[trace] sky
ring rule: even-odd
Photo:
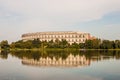
[[[0,41],[4,40],[8,40],[9,42],[13,42],[21,39],[21,35],[25,33],[37,32],[50,31],[74,31],[87,32],[96,37],[103,39],[115,40],[118,39],[120,40],[120,0],[0,0]]]

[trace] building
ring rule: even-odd
[[[26,41],[29,40],[39,39],[41,41],[47,41],[47,42],[52,40],[55,41],[57,39],[61,41],[63,39],[64,39],[71,44],[75,42],[78,43],[84,43],[86,40],[91,39],[92,39],[91,35],[89,33],[85,33],[72,31],[62,31],[56,32],[58,31],[54,32],[41,32],[31,33],[23,34],[22,36],[22,40]]]
[[[35,66],[44,67],[80,67],[89,66],[90,64],[90,60],[89,59],[85,59],[87,58],[83,55],[84,56],[77,55],[75,56],[71,54],[65,59],[61,59],[63,58],[56,59],[55,57],[51,58],[50,57],[44,58],[41,57],[39,60],[29,59],[24,57],[22,60],[22,64],[27,65]]]

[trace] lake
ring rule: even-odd
[[[120,51],[106,51],[108,50],[100,51],[88,51],[84,50],[80,51],[63,51],[59,50],[61,51],[41,51],[43,52],[37,51],[13,51],[9,52],[3,51],[0,53],[0,80],[120,80]]]

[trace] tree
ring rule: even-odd
[[[79,43],[80,49],[84,49],[85,47],[85,43]]]
[[[33,46],[32,47],[32,42],[33,41],[29,40],[25,42],[23,42],[22,47],[27,49],[31,49]]]
[[[92,40],[92,47],[95,49],[99,49],[100,48],[101,40],[99,39],[96,39]]]
[[[113,49],[113,42],[108,40],[103,40],[101,46],[99,46],[103,49]]]
[[[9,45],[7,40],[4,40],[0,43],[1,49],[9,49]]]
[[[33,48],[40,48],[41,47],[41,43],[39,39],[34,39],[32,42]]]
[[[86,40],[85,43],[85,48],[90,49],[94,48],[93,47],[93,40]]]
[[[115,40],[114,45],[115,43],[115,47],[116,49],[120,48],[120,40]]]
[[[60,42],[60,48],[63,48],[61,49],[67,48],[69,44],[68,43],[65,39],[62,39]]]
[[[46,47],[50,48],[54,48],[54,44],[53,40],[52,40],[48,42],[48,46]]]
[[[56,48],[60,48],[60,43],[59,39],[56,39],[54,43],[54,47]]]
[[[17,48],[23,49],[24,47],[24,42],[21,40],[20,40],[16,42],[12,42],[10,46],[12,49]]]
[[[74,48],[79,49],[80,47],[80,45],[75,42],[71,45],[71,48]]]

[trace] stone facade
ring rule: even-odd
[[[86,39],[87,40],[92,38],[90,34],[89,33],[85,33],[72,31],[62,31],[60,32],[41,32],[31,33],[23,34],[22,36],[22,40],[26,41],[29,40],[39,39],[41,41],[46,41],[44,40],[48,41],[52,41],[51,40],[55,41],[57,39],[61,41],[63,39],[64,39],[70,43],[71,44],[75,42],[78,43],[84,43]]]

